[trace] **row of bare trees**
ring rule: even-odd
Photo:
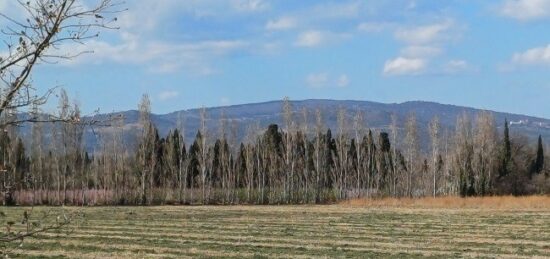
[[[312,117],[307,110],[295,111],[287,98],[282,105],[283,127],[273,124],[263,131],[257,125],[249,127],[246,139],[239,143],[234,129],[235,123],[226,119],[220,119],[219,132],[211,132],[207,127],[208,114],[202,109],[200,127],[194,140],[187,145],[184,138],[182,123],[165,137],[161,137],[151,119],[151,105],[146,94],[140,104],[139,129],[134,146],[126,142],[124,117],[114,116],[108,128],[101,130],[101,148],[93,154],[88,154],[84,148],[82,127],[75,123],[33,124],[31,150],[27,150],[14,129],[0,133],[0,161],[5,171],[2,178],[5,204],[281,204],[324,203],[353,198],[442,196],[447,195],[474,196],[480,195],[549,193],[548,175],[545,169],[542,139],[535,148],[521,137],[510,138],[508,123],[504,123],[504,131],[500,135],[491,112],[482,112],[471,118],[465,113],[457,118],[456,129],[444,129],[436,116],[427,126],[430,137],[428,148],[421,148],[418,123],[413,113],[402,124],[395,115],[387,131],[367,129],[363,110],[350,115],[343,109],[338,110],[336,134],[323,124],[323,115],[318,109]],[[59,107],[59,117],[80,117],[78,106],[70,104],[66,95],[62,92]],[[311,124],[306,120],[315,116],[315,123]],[[51,135],[50,141],[43,140],[45,135]]]
[[[413,114],[402,124],[395,115],[387,131],[374,131],[367,128],[362,110],[352,115],[342,109],[338,112],[336,135],[323,122],[321,111],[295,111],[288,100],[284,101],[282,129],[273,124],[264,131],[257,126],[250,127],[245,141],[237,140],[234,121],[220,119],[220,132],[212,132],[206,127],[208,118],[205,109],[201,114],[201,123],[195,139],[187,146],[181,125],[162,138],[151,120],[151,104],[146,96],[140,104],[139,129],[134,141],[127,141],[128,129],[123,117],[113,116],[109,129],[100,131],[101,147],[90,154],[85,151],[83,128],[91,123],[83,123],[78,105],[71,104],[63,91],[60,95],[59,113],[46,116],[39,109],[53,92],[54,87],[38,93],[30,79],[36,65],[72,58],[81,54],[62,51],[65,44],[80,44],[97,37],[103,29],[115,29],[116,15],[124,9],[121,1],[100,0],[89,3],[78,0],[17,0],[22,16],[11,17],[0,12],[0,18],[8,24],[0,31],[6,48],[0,59],[0,190],[5,204],[147,204],[180,203],[202,204],[211,203],[319,203],[351,198],[388,196],[407,197],[450,195],[474,195],[548,193],[548,177],[545,169],[542,139],[535,148],[522,138],[510,138],[507,122],[501,137],[491,113],[482,113],[473,118],[464,115],[459,117],[454,130],[442,128],[436,117],[428,126],[431,138],[429,148],[421,148],[418,123]],[[30,145],[18,136],[17,124],[33,121]],[[30,108],[25,118],[16,115],[24,108]],[[314,124],[308,122],[308,117],[316,117]]]

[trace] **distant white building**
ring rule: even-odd
[[[509,122],[509,124],[510,126],[515,125],[526,125],[530,122],[529,121],[527,118],[526,120],[512,121]]]

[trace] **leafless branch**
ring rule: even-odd
[[[4,43],[7,49],[5,56],[0,58],[0,77],[2,84],[0,84],[0,117],[6,117],[6,112],[28,107],[43,105],[51,94],[53,88],[46,90],[46,94],[39,96],[30,93],[37,91],[30,81],[34,68],[41,63],[54,64],[61,60],[73,59],[83,54],[91,53],[93,51],[80,51],[76,53],[59,53],[65,44],[70,42],[80,44],[85,44],[87,40],[99,37],[99,32],[103,30],[118,29],[115,25],[116,19],[115,15],[125,10],[123,1],[113,0],[98,0],[94,6],[89,7],[81,0],[39,0],[29,1],[17,0],[18,4],[24,12],[24,17],[12,17],[0,12],[0,19],[4,19],[9,23],[5,28],[0,30],[4,37]],[[4,124],[17,124],[22,122],[17,120],[12,122],[5,122]],[[25,122],[41,121],[37,119],[29,119]],[[51,121],[58,121],[56,118]]]

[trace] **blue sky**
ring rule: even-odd
[[[286,96],[293,100],[315,98],[366,100],[382,102],[430,101],[539,116],[550,118],[550,0],[441,1],[437,0],[366,1],[348,0],[335,1],[289,0],[129,0],[126,5],[130,10],[118,16],[120,30],[106,32],[84,46],[66,46],[66,50],[94,50],[93,54],[84,55],[72,61],[53,65],[40,65],[33,79],[39,89],[61,84],[89,113],[98,108],[103,112],[135,109],[142,94],[147,92],[152,98],[153,112],[162,113],[189,108],[247,103],[281,99]],[[9,4],[0,4],[0,10],[9,8]]]

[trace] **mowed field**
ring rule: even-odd
[[[465,257],[514,258],[550,258],[550,204],[528,208],[480,208],[464,206],[453,208],[423,206],[406,203],[389,205],[377,204],[366,205],[359,202],[336,205],[258,206],[173,206],[151,207],[101,207],[77,208],[85,213],[85,219],[80,221],[70,233],[53,233],[43,234],[34,239],[27,239],[22,247],[13,251],[16,257],[36,257],[105,258],[109,257],[130,258],[235,257],[273,258],[348,257],[362,258],[377,257],[431,257],[436,258]],[[25,208],[1,208],[10,217],[20,214]],[[48,207],[35,207],[33,214],[43,210],[56,210]]]

